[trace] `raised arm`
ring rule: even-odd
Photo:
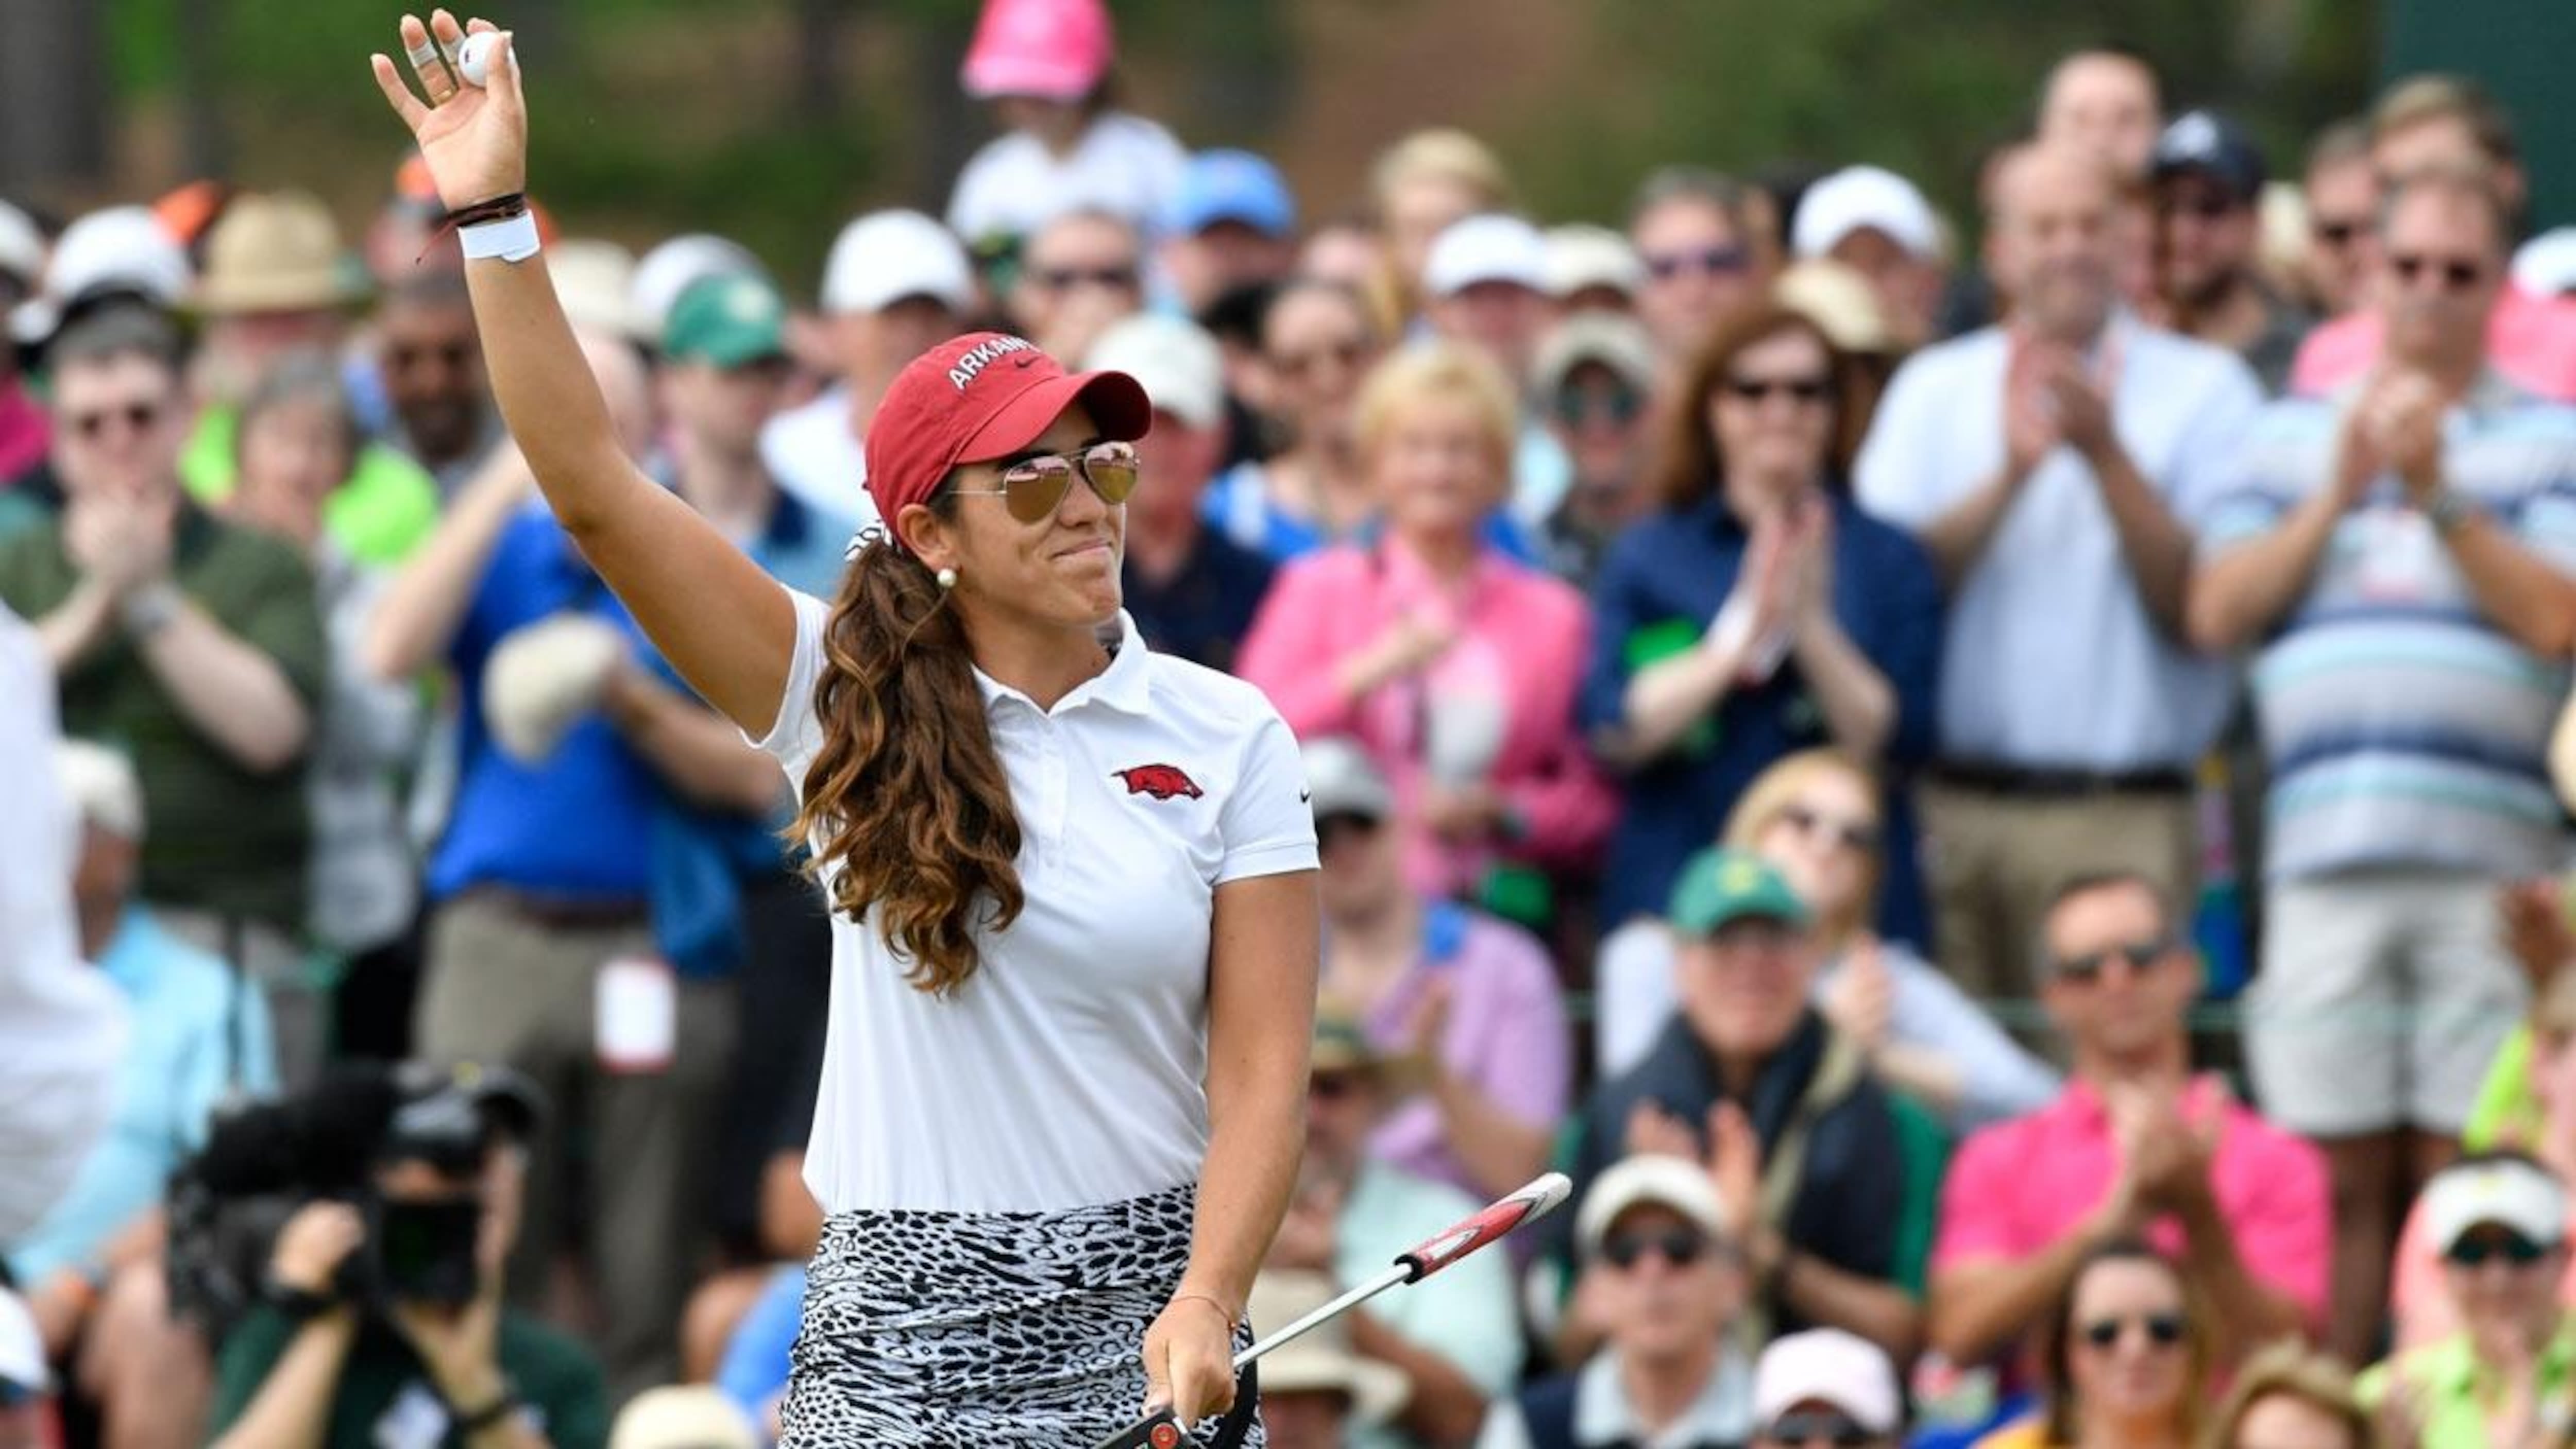
[[[795,636],[794,610],[784,590],[680,499],[647,479],[621,451],[601,396],[560,307],[541,255],[513,261],[490,257],[466,261],[468,283],[496,401],[558,521],[661,651],[703,696],[755,737],[769,731],[784,687]],[[427,24],[405,15],[400,38],[428,102],[412,94],[391,58],[372,56],[374,75],[389,104],[411,130],[444,203],[463,208],[524,190],[527,120],[519,70],[506,33],[493,47],[488,88],[458,85],[438,58],[430,36],[451,50],[462,42],[464,31],[443,8]]]

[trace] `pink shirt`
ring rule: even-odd
[[[1423,952],[1367,1011],[1365,1030],[1378,1049],[1399,1052],[1411,1050],[1414,1013],[1435,982],[1446,981],[1449,1001],[1437,1051],[1445,1071],[1473,1086],[1495,1108],[1520,1122],[1552,1128],[1569,1108],[1572,1036],[1554,969],[1539,941],[1517,926],[1465,907],[1435,904],[1425,924]],[[1416,1175],[1449,1183],[1482,1200],[1493,1195],[1473,1180],[1449,1143],[1438,1105],[1424,1092],[1391,1111],[1371,1137],[1371,1155]]]
[[[33,402],[20,378],[0,379],[0,485],[4,485],[36,466],[49,450],[49,425],[46,413]]]
[[[1581,746],[1573,701],[1586,667],[1590,632],[1587,604],[1571,586],[1486,549],[1462,588],[1444,587],[1400,540],[1391,536],[1371,546],[1330,548],[1290,563],[1277,577],[1237,656],[1238,674],[1262,688],[1301,739],[1344,734],[1358,742],[1387,776],[1408,827],[1406,866],[1409,883],[1428,895],[1471,894],[1487,867],[1499,859],[1555,868],[1587,863],[1613,825],[1617,797]],[[1448,845],[1414,823],[1435,770],[1454,783],[1486,782],[1503,794],[1523,829],[1519,839]],[[1343,662],[1410,613],[1454,628],[1455,642],[1422,670],[1353,700],[1338,683]]]
[[[1974,1133],[1952,1161],[1946,1178],[1933,1264],[1934,1273],[1974,1262],[2031,1255],[2059,1240],[2106,1197],[2118,1170],[2118,1152],[2106,1112],[2090,1084],[2077,1080],[2045,1109]],[[2253,1276],[2301,1304],[2312,1324],[2322,1323],[2328,1287],[2332,1227],[2327,1168],[2315,1147],[2272,1126],[2230,1098],[2212,1172],[2218,1207],[2234,1235],[2237,1251]],[[2180,1223],[2168,1216],[2151,1224],[2147,1237],[2162,1251],[2179,1254],[2184,1245]],[[2216,1088],[2203,1078],[2186,1094],[2185,1111],[2205,1111]]]
[[[2523,387],[2555,402],[2576,402],[2576,300],[2539,296],[2507,283],[2489,320],[2488,357],[2497,371]],[[2288,387],[2292,393],[2321,396],[2362,375],[2379,356],[2384,331],[2381,317],[2367,310],[2319,326],[2306,339],[2295,361]]]

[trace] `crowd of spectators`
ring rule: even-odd
[[[1341,212],[1247,151],[1196,150],[1112,101],[1113,38],[1100,0],[990,0],[962,79],[996,122],[941,218],[883,209],[847,222],[810,294],[725,237],[690,233],[636,256],[549,212],[547,261],[631,456],[784,583],[829,598],[869,513],[861,441],[904,361],[978,324],[1140,379],[1156,407],[1124,533],[1126,606],[1149,644],[1259,685],[1305,744],[1326,927],[1304,1167],[1251,1312],[1275,1325],[1552,1165],[1579,1195],[1549,1229],[1344,1318],[1262,1365],[1272,1449],[1979,1445],[2111,1449],[2566,1445],[2576,1433],[2576,942],[2562,898],[2576,734],[2556,740],[2576,650],[2576,236],[2531,237],[2519,136],[2565,133],[2448,75],[2404,79],[2279,166],[2225,113],[2179,109],[2146,58],[2089,49],[2038,77],[2027,127],[1984,159],[1977,216],[1949,215],[1879,166],[1659,169],[1620,218],[1532,218],[1493,149],[1450,128],[1392,140]],[[824,908],[776,836],[790,805],[777,769],[689,691],[555,526],[490,398],[458,253],[414,164],[355,238],[310,194],[206,187],[64,219],[0,204],[0,909],[0,1449],[316,1446],[727,1449],[771,1440],[821,1216],[800,1181],[829,984]],[[231,1184],[208,1146],[264,1111],[376,1104],[345,1193]],[[405,1232],[452,1235],[453,1263],[405,1263]]]

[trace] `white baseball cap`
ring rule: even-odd
[[[1225,418],[1222,358],[1216,341],[1203,329],[1183,317],[1144,311],[1124,318],[1103,331],[1081,363],[1085,371],[1125,372],[1141,384],[1154,407],[1199,430],[1218,426]]]
[[[162,309],[176,309],[193,286],[193,271],[182,245],[147,208],[131,204],[88,213],[68,226],[54,244],[38,295],[19,305],[10,316],[11,335],[21,343],[40,344],[52,336],[74,304],[105,294],[127,291]]]
[[[1766,1426],[1799,1403],[1813,1401],[1833,1405],[1875,1435],[1895,1434],[1901,1423],[1901,1401],[1893,1368],[1884,1352],[1869,1341],[1842,1329],[1822,1328],[1782,1336],[1763,1349],[1755,1370],[1753,1403],[1756,1426]]]
[[[827,260],[821,294],[822,309],[832,313],[869,313],[916,295],[931,297],[959,314],[972,309],[975,287],[966,253],[954,235],[938,222],[918,211],[891,208],[863,215],[846,225],[834,242]]]
[[[1640,324],[1628,316],[1597,313],[1571,315],[1554,327],[1542,340],[1532,370],[1537,389],[1544,394],[1559,388],[1578,366],[1589,362],[1605,366],[1641,393],[1653,390],[1657,374],[1657,361],[1651,338]]]
[[[666,328],[671,307],[691,285],[710,276],[744,274],[766,278],[766,270],[749,250],[729,239],[707,233],[689,233],[665,241],[644,254],[634,270],[629,289],[629,319],[637,337],[658,340]]]
[[[609,1449],[756,1449],[761,1440],[740,1408],[718,1390],[708,1385],[671,1385],[648,1390],[631,1400],[618,1415],[610,1436]]]
[[[564,238],[549,246],[547,267],[567,319],[579,330],[631,340],[645,340],[645,335],[636,327],[631,300],[637,264],[633,254],[616,242],[595,238]]]
[[[2506,1157],[2461,1163],[2437,1172],[2424,1192],[2424,1214],[2429,1236],[2437,1252],[2446,1252],[2475,1227],[2488,1224],[2501,1225],[2537,1245],[2554,1246],[2565,1240],[2569,1207],[2565,1189],[2555,1176],[2528,1161]]]
[[[1615,1221],[1632,1207],[1651,1203],[1671,1209],[1714,1237],[1727,1231],[1726,1213],[1705,1168],[1696,1162],[1666,1154],[1648,1153],[1629,1156],[1602,1172],[1583,1197],[1576,1220],[1576,1237],[1585,1258],[1597,1254]]]
[[[1808,257],[1785,268],[1774,283],[1774,294],[1779,303],[1812,321],[1839,350],[1864,355],[1897,351],[1897,342],[1876,291],[1858,270],[1828,257]]]
[[[1547,291],[1561,300],[1595,287],[1609,287],[1632,299],[1643,287],[1648,277],[1642,258],[1624,235],[1606,228],[1585,223],[1553,227],[1545,233]]]
[[[1447,298],[1477,283],[1500,282],[1545,292],[1548,285],[1548,257],[1546,243],[1538,230],[1524,219],[1500,213],[1488,213],[1462,219],[1441,232],[1433,244],[1424,267],[1423,284],[1432,297]]]
[[[1853,166],[1831,174],[1809,187],[1798,204],[1793,229],[1793,250],[1799,258],[1824,256],[1852,233],[1863,229],[1877,229],[1917,258],[1934,259],[1940,251],[1939,224],[1928,202],[1910,181],[1881,167]]]
[[[1382,821],[1394,813],[1395,801],[1390,785],[1360,745],[1345,736],[1326,736],[1308,740],[1301,749],[1312,811],[1319,817],[1330,815],[1355,815]]]
[[[65,738],[55,746],[55,773],[65,795],[82,821],[129,842],[140,842],[145,836],[145,816],[142,790],[134,768],[127,756],[91,741]]]
[[[0,201],[0,272],[16,277],[30,292],[34,289],[44,267],[46,247],[41,233],[27,213],[4,201]]]
[[[51,1392],[52,1382],[41,1337],[31,1312],[16,1292],[0,1287],[0,1379],[45,1393]]]
[[[2511,274],[2514,283],[2524,291],[2543,297],[2555,297],[2576,294],[2576,226],[2561,226],[2533,238],[2519,248],[2512,259]]]

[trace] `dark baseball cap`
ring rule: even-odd
[[[2188,172],[2205,173],[2239,200],[2251,204],[2260,194],[2268,176],[2262,154],[2242,128],[2216,111],[2197,109],[2174,119],[2159,136],[2151,160],[2153,178],[2159,181]]]

